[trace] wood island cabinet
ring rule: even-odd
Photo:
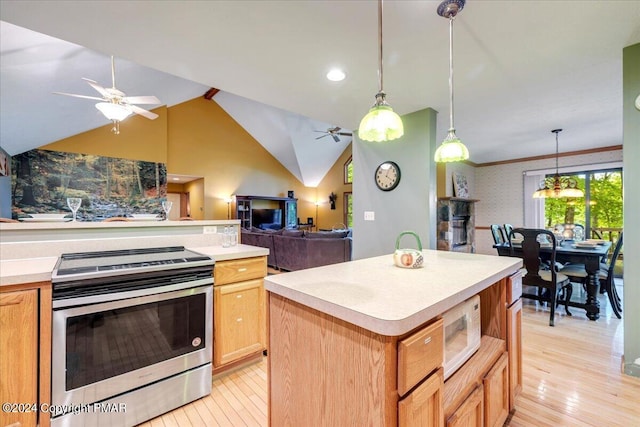
[[[249,258],[217,262],[214,269],[214,327],[213,368],[216,373],[234,363],[252,356],[261,354],[266,349],[266,331],[264,278],[266,274],[266,257]]]
[[[517,314],[512,320],[514,325],[508,326],[506,288],[509,278],[503,278],[479,293],[482,307],[482,335],[480,349],[444,382],[443,375],[443,322],[440,316],[401,336],[381,335],[273,293],[268,293],[270,356],[269,375],[270,399],[270,425],[377,425],[411,427],[415,426],[488,427],[502,426],[509,415],[512,389],[510,367],[513,359],[507,349],[519,349],[521,336],[513,327],[518,325]]]
[[[520,271],[507,278],[507,336],[507,349],[509,356],[509,411],[514,410],[515,404],[515,399],[522,389],[522,300],[521,296],[522,292],[522,275]]]
[[[0,293],[0,400],[3,403],[27,404],[38,405],[38,394],[38,289],[33,289]],[[36,426],[38,411],[24,411],[24,409],[8,412],[3,409],[0,413],[0,426],[14,425],[25,426]]]

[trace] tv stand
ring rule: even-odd
[[[235,211],[236,215],[236,219],[240,219],[240,228],[250,229],[254,227],[258,228],[261,224],[255,222],[257,210],[268,210],[273,209],[282,211],[278,222],[279,228],[297,228],[298,224],[297,215],[297,198],[263,196],[241,195],[235,195],[236,204]],[[273,224],[273,220],[264,222]]]

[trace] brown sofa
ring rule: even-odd
[[[349,231],[313,232],[305,232],[298,230],[286,230],[270,231],[253,229],[255,230],[242,230],[241,242],[246,244],[268,248],[270,252],[268,259],[268,265],[279,270],[292,271],[343,262],[351,260],[352,241]]]

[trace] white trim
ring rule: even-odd
[[[559,173],[586,172],[600,170],[619,168],[623,168],[623,161],[617,161],[615,162],[593,164],[559,167],[558,170]],[[544,168],[546,169],[530,170],[525,171],[522,173],[526,176],[536,175],[535,176],[555,173],[556,169],[554,168]]]

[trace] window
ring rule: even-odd
[[[350,157],[347,161],[344,166],[344,182],[345,184],[349,184],[353,183],[353,166],[352,157]]]
[[[577,180],[579,188],[583,189],[586,197],[577,199],[545,199],[545,227],[552,227],[556,224],[569,223],[584,224],[587,236],[607,239],[615,242],[623,226],[623,182],[622,169],[611,169],[576,173],[568,175]]]
[[[344,195],[344,224],[349,228],[353,228],[353,198],[351,192],[345,192]]]

